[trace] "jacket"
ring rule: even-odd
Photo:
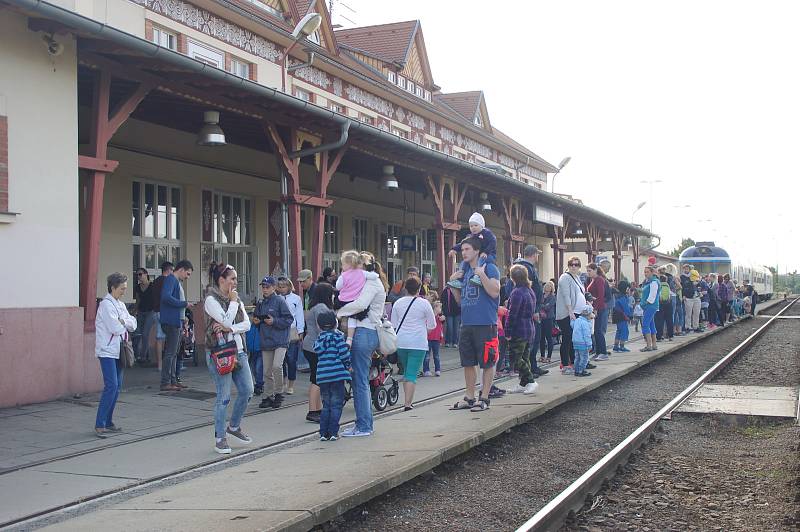
[[[595,299],[591,302],[596,312],[607,308],[606,297],[606,289],[607,281],[602,276],[598,275],[592,279],[587,289],[587,291],[593,295]]]
[[[323,303],[318,303],[309,310],[306,316],[306,327],[302,342],[302,349],[305,351],[314,352],[314,345],[320,333],[319,327],[317,323],[317,319],[320,313],[334,311]]]
[[[577,349],[587,351],[589,350],[592,344],[592,325],[589,319],[581,315],[572,323],[573,332],[572,333],[572,338],[573,346]]]
[[[235,341],[239,353],[245,351],[245,344],[243,338],[251,328],[251,322],[247,314],[244,303],[240,301],[231,301],[227,302],[227,307],[223,307],[220,301],[213,295],[209,293],[204,302],[204,310],[207,317],[207,327],[216,322],[232,330],[224,335],[226,341]],[[238,316],[241,311],[240,321],[236,321]],[[212,331],[208,331],[210,336]]]
[[[585,305],[586,303],[584,287],[580,280],[572,276],[569,272],[565,272],[560,277],[558,281],[558,287],[556,297],[556,319],[559,320],[569,317],[571,311],[574,315],[574,310],[580,305]]]
[[[471,234],[467,236],[474,236],[480,239],[482,243],[480,253],[487,255],[487,260],[492,263],[496,263],[497,245],[497,241],[496,237],[490,229],[484,228],[476,235]],[[461,244],[458,243],[451,249],[456,252],[461,253]]]
[[[120,351],[120,339],[128,337],[129,332],[135,331],[137,327],[137,320],[128,313],[126,305],[122,302],[113,298],[112,294],[107,294],[100,302],[98,306],[95,321],[95,355],[99,358],[108,358],[119,359]],[[120,318],[125,324],[120,323]]]
[[[253,314],[260,319],[270,316],[274,319],[272,325],[268,325],[262,321],[259,325],[260,338],[262,350],[271,350],[288,347],[288,343],[290,328],[294,322],[294,318],[284,298],[276,293],[273,293],[269,298],[260,299]]]
[[[627,296],[623,295],[615,299],[614,311],[618,311],[624,315],[627,320],[622,321],[629,321],[633,316],[633,311],[630,305],[630,302]]]
[[[642,290],[642,295],[640,303],[643,310],[650,308],[659,309],[660,305],[659,299],[660,283],[657,276],[652,276],[651,278],[646,280]]]
[[[160,323],[177,327],[182,326],[182,310],[187,307],[187,301],[181,298],[181,289],[179,280],[174,274],[165,277],[163,283],[160,300]]]
[[[296,329],[299,335],[305,332],[305,319],[303,307],[303,303],[299,295],[291,292],[286,295],[282,296],[286,302],[289,309],[294,319],[292,324]]]
[[[537,270],[535,265],[526,259],[525,258],[515,259],[514,264],[520,264],[526,267],[528,274],[528,278],[531,283],[531,287],[536,298],[537,306],[536,310],[539,311],[544,300],[543,295],[543,290],[542,285],[539,279]]]
[[[549,294],[543,295],[543,301],[539,306],[539,310],[542,315],[542,319],[555,319],[556,298],[554,293]]]
[[[368,309],[368,316],[363,320],[359,321],[357,327],[363,327],[373,329],[381,320],[384,314],[384,305],[386,301],[386,294],[381,279],[376,277],[368,279],[358,299],[345,305],[337,311],[337,317],[348,317],[357,314],[363,310]]]
[[[316,380],[317,384],[321,384],[340,381],[350,381],[351,377],[349,371],[351,355],[350,350],[346,344],[344,335],[339,330],[321,331],[314,345],[314,350],[318,356],[318,360],[316,374]]]
[[[508,306],[509,313],[506,321],[505,334],[506,338],[517,338],[527,340],[533,339],[533,318],[536,306],[536,297],[531,288],[524,286],[516,286],[510,295]]]

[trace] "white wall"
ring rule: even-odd
[[[20,213],[12,223],[0,223],[0,279],[4,279],[0,297],[0,308],[77,306],[79,287],[79,245],[77,143],[77,84],[75,44],[71,37],[60,35],[56,39],[65,46],[63,54],[55,58],[48,56],[40,34],[28,30],[26,17],[4,9],[0,22],[0,37],[0,113],[8,116],[9,158],[9,211]]]

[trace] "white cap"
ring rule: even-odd
[[[483,215],[477,212],[475,212],[470,216],[469,220],[469,224],[476,224],[481,226],[481,228],[485,228],[486,227],[485,222]]]
[[[587,303],[586,305],[579,309],[579,313],[583,315],[587,315],[592,313],[594,311],[593,306]]]

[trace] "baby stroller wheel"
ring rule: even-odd
[[[392,378],[392,383],[387,393],[388,405],[391,406],[395,405],[399,399],[399,384]]]
[[[383,386],[373,389],[372,393],[373,403],[378,411],[384,411],[388,405],[388,394],[386,389]]]

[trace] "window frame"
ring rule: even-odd
[[[250,62],[246,61],[235,56],[230,57],[230,67],[229,72],[237,76],[245,79],[249,79],[252,71],[252,66]],[[237,72],[236,66],[243,67],[245,70],[245,74],[243,75],[239,72]]]
[[[293,86],[292,90],[293,96],[303,101],[310,103],[314,103],[314,93],[301,87]],[[307,98],[304,97],[306,94]]]
[[[172,183],[137,177],[131,180],[131,255],[133,271],[137,268],[144,268],[152,275],[161,275],[160,264],[166,260],[173,262],[183,257],[185,232],[185,195],[181,186]],[[153,193],[151,205],[152,217],[152,235],[148,235],[146,229],[146,212],[147,186],[151,186]],[[165,236],[160,237],[159,191],[162,187],[165,192],[165,209],[164,214]],[[148,248],[152,249],[153,261],[148,265]],[[138,186],[138,212],[136,212],[137,204],[133,193]],[[174,195],[176,191],[178,196],[176,205]],[[135,234],[137,223],[138,217],[138,234]]]
[[[153,24],[153,33],[151,42],[157,45],[174,51],[178,51],[178,36],[176,32],[167,29],[162,26]],[[167,37],[169,42],[166,46],[159,41],[163,40],[156,36]]]

